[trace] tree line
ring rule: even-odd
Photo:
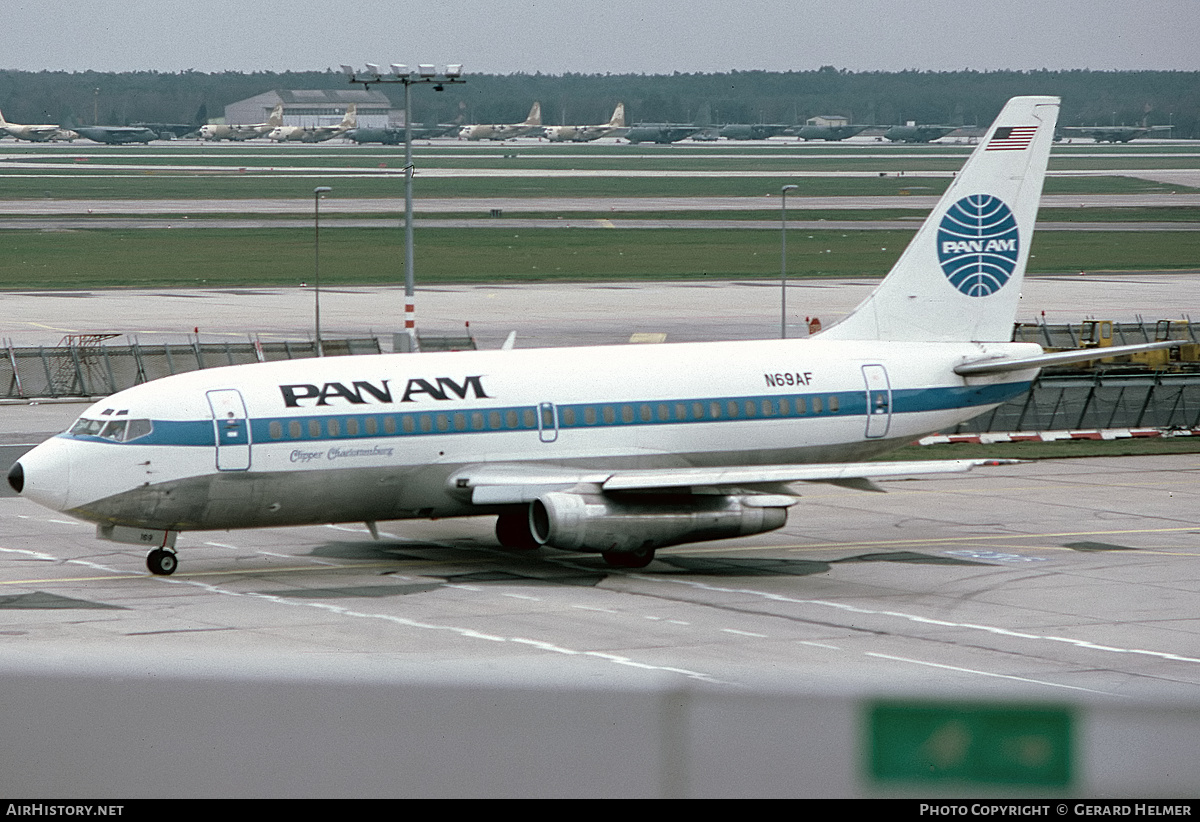
[[[617,102],[625,102],[628,122],[692,122],[705,115],[714,123],[796,123],[817,115],[843,115],[858,123],[882,125],[911,121],[952,125],[987,125],[1009,97],[1024,94],[1051,94],[1063,97],[1061,125],[1174,125],[1176,137],[1200,138],[1200,72],[1164,71],[951,71],[853,72],[828,66],[812,71],[645,74],[466,74],[466,84],[449,86],[439,93],[425,86],[413,94],[415,122],[515,122],[523,119],[533,101],[541,101],[545,124],[606,122]],[[223,116],[225,105],[274,89],[333,89],[349,87],[347,78],[336,70],[304,72],[54,72],[0,71],[0,109],[12,123],[98,123],[120,126],[136,122],[190,123]],[[399,86],[377,86],[399,106],[403,100]]]

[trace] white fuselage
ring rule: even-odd
[[[220,368],[170,377],[118,393],[90,407],[75,427],[23,456],[25,495],[43,505],[100,523],[173,530],[228,528],[489,513],[453,487],[454,472],[478,464],[569,465],[609,469],[831,462],[863,459],[975,416],[1026,390],[1036,371],[971,378],[956,377],[952,369],[967,360],[1041,353],[1033,344],[857,342],[814,339],[325,358]]]

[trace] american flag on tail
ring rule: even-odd
[[[1029,146],[1037,131],[1037,126],[1014,126],[1010,127],[1000,127],[996,129],[986,148],[987,151],[1002,150],[1024,150]]]

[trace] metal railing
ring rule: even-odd
[[[1195,429],[1200,427],[1200,374],[1184,373],[1104,375],[1105,373],[1039,377],[1027,394],[1009,401],[991,411],[957,426],[954,432],[978,434],[994,432],[1140,428],[1175,429]]]
[[[0,381],[5,387],[0,397],[11,399],[103,396],[165,376],[221,366],[316,357],[315,341],[264,341],[250,339],[246,342],[202,343],[195,339],[187,343],[143,344],[135,340],[119,345],[71,340],[60,346],[17,347],[5,340],[4,356],[0,357]],[[379,338],[371,337],[322,340],[325,357],[383,353]]]

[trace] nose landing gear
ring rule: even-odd
[[[176,570],[178,562],[175,552],[162,548],[157,548],[149,553],[147,557],[147,567],[154,575],[170,575]]]

